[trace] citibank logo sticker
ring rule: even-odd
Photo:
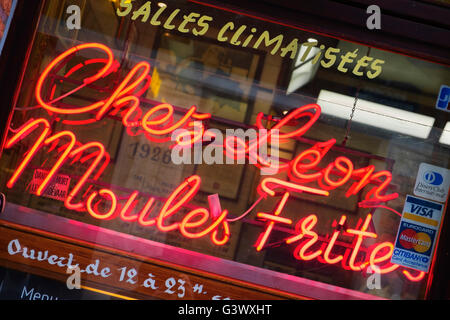
[[[421,163],[418,172],[414,189],[414,194],[424,198],[441,202],[446,202],[448,196],[448,192],[450,184],[450,172],[448,169],[431,165],[426,163]]]

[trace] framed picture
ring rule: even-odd
[[[234,200],[238,199],[241,182],[246,165],[244,164],[203,164],[196,167],[196,173],[202,178],[202,182],[200,190],[209,194],[219,194],[219,196]]]
[[[210,194],[217,193],[219,196],[233,200],[238,198],[242,180],[244,176],[244,172],[247,168],[247,164],[238,164],[236,160],[231,164],[227,164],[227,159],[223,150],[220,156],[222,163],[208,164],[204,163],[204,154],[202,154],[203,158],[202,163],[195,166],[195,174],[198,174],[202,179],[202,183],[200,189],[200,191]],[[229,126],[220,123],[216,121],[210,121],[208,127],[220,130],[225,137],[226,129],[230,129]],[[202,150],[206,150],[204,146]]]
[[[261,56],[248,50],[228,48],[203,38],[190,39],[164,32],[161,37],[156,57],[157,64],[161,80],[161,88],[157,100],[182,107],[198,106],[200,112],[208,112],[219,118],[223,118],[239,122],[244,122],[248,110],[250,93],[254,80],[257,67]]]

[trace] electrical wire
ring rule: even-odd
[[[234,222],[239,220],[243,218],[249,214],[255,207],[263,198],[263,196],[260,196],[248,210],[241,215],[235,218],[229,219],[226,220],[229,222]]]

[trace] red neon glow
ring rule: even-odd
[[[234,160],[241,159],[245,157],[256,161],[256,166],[277,169],[274,171],[286,170],[289,166],[289,164],[280,164],[276,165],[269,162],[259,155],[258,150],[260,145],[267,142],[269,138],[276,136],[277,140],[283,142],[290,138],[301,136],[310,129],[313,124],[317,121],[320,115],[320,107],[315,104],[311,104],[299,108],[288,114],[274,126],[264,135],[259,135],[255,140],[249,141],[247,144],[241,137],[227,137],[224,142],[225,152],[226,156]],[[288,133],[279,133],[285,125],[307,116],[309,119],[307,123],[293,131]],[[262,124],[263,114],[259,113],[256,119],[256,125],[258,129],[266,129],[264,125]]]
[[[414,276],[407,270],[403,270],[402,272],[406,277],[409,280],[413,282],[417,282],[422,280],[425,276],[425,272],[421,271],[415,276]]]
[[[324,179],[326,184],[327,184],[331,187],[336,188],[341,186],[345,184],[350,178],[352,174],[353,168],[353,164],[348,158],[344,157],[338,157],[334,162],[329,164],[325,169],[324,171],[323,178]],[[345,174],[345,176],[338,181],[333,181],[330,177],[331,169],[335,168],[334,167],[338,168],[339,170]],[[342,164],[346,164],[343,167]]]
[[[354,245],[352,253],[349,260],[349,266],[352,270],[357,271],[361,271],[364,267],[364,265],[362,265],[356,266],[355,264],[356,258],[362,243],[364,237],[373,238],[377,238],[377,234],[365,231],[368,229],[372,216],[371,214],[368,214],[361,228],[361,230],[349,229],[346,230],[347,233],[354,234],[357,236],[356,241]]]
[[[124,205],[120,212],[120,218],[125,221],[134,221],[138,219],[139,215],[135,214],[136,215],[129,215],[130,206],[132,209],[136,205],[136,201],[135,201],[139,193],[138,191],[134,191],[129,197],[127,201]]]
[[[296,109],[296,110],[288,114],[271,129],[273,130],[275,129],[281,132],[283,127],[293,120],[297,120],[305,117],[309,118],[308,122],[301,127],[291,132],[287,133],[279,133],[279,139],[286,139],[295,137],[299,137],[306,133],[319,118],[320,114],[320,107],[316,104],[309,104]],[[262,123],[263,114],[259,113],[256,119],[256,126],[260,129],[265,129],[265,127]],[[315,113],[308,112],[312,110]]]
[[[85,44],[79,45],[67,50],[52,61],[44,70],[38,80],[35,91],[38,104],[47,110],[55,113],[68,114],[79,114],[88,112],[99,108],[104,102],[99,102],[80,108],[68,109],[58,108],[46,103],[43,99],[41,94],[44,83],[52,70],[60,63],[70,56],[84,49],[97,49],[107,54],[107,61],[105,65],[99,72],[83,81],[85,85],[92,83],[106,75],[110,70],[113,65],[114,59],[113,53],[107,46],[97,43],[89,43]]]
[[[91,162],[88,168],[70,191],[64,203],[68,209],[88,212],[93,218],[101,220],[118,217],[124,221],[136,222],[145,227],[156,226],[161,232],[178,231],[186,238],[196,239],[208,236],[215,245],[224,245],[231,238],[226,209],[216,218],[212,217],[208,209],[200,207],[190,211],[181,219],[176,220],[176,214],[192,200],[199,190],[202,179],[196,174],[188,178],[176,188],[163,204],[160,212],[151,217],[156,198],[149,197],[139,212],[133,213],[139,202],[140,191],[135,190],[122,199],[126,201],[120,205],[117,195],[111,189],[103,188],[98,191],[91,191],[94,185],[87,180],[98,180],[109,164],[110,157],[102,143],[94,141],[83,144],[79,142],[71,131],[64,131],[51,135],[51,127],[48,120],[42,118],[29,120],[7,141],[5,147],[9,148],[41,128],[40,133],[7,183],[7,188],[12,188],[42,147],[49,146],[49,153],[55,150],[59,155],[54,162],[45,160],[44,163],[53,163],[47,175],[35,193],[40,196],[64,164],[71,165],[78,161],[82,163]],[[55,103],[117,71],[120,65],[115,60],[111,49],[99,43],[88,43],[71,48],[58,56],[46,67],[37,82],[35,93],[39,105],[50,113],[70,115],[89,115],[87,119],[79,120],[63,119],[64,124],[79,125],[95,123],[108,115],[116,118],[120,116],[127,133],[132,136],[143,135],[152,142],[170,142],[169,135],[179,129],[186,129],[176,137],[176,144],[187,147],[203,140],[210,141],[214,134],[209,133],[203,121],[212,117],[207,113],[197,113],[197,106],[190,106],[176,122],[174,106],[165,103],[154,106],[144,113],[140,106],[140,97],[149,87],[151,66],[145,61],[135,65],[107,98],[86,106],[58,107]],[[281,216],[291,192],[301,193],[305,192],[315,196],[329,196],[332,189],[347,188],[344,196],[349,197],[356,195],[367,186],[371,185],[359,207],[391,208],[378,204],[398,198],[398,193],[386,194],[392,180],[392,173],[386,170],[376,172],[373,165],[357,169],[349,158],[341,156],[319,168],[323,159],[336,143],[335,139],[317,143],[302,152],[291,161],[274,166],[256,152],[259,146],[275,136],[282,143],[305,134],[319,118],[322,109],[316,103],[297,108],[281,119],[266,117],[261,113],[257,115],[256,124],[257,129],[266,129],[262,122],[274,123],[270,130],[248,143],[236,136],[224,141],[225,155],[234,159],[248,158],[255,159],[257,168],[274,168],[281,172],[286,171],[291,181],[266,176],[257,187],[262,198],[273,197],[283,194],[273,213],[258,212],[257,218],[266,222],[265,228],[255,244],[257,252],[264,249],[276,224],[287,225],[294,224],[291,219]],[[400,266],[388,263],[393,251],[393,244],[389,242],[379,243],[368,249],[363,247],[364,238],[376,239],[378,234],[366,231],[373,217],[369,214],[359,228],[347,230],[342,236],[353,236],[353,245],[342,255],[334,256],[332,252],[348,218],[343,214],[330,239],[323,243],[319,250],[311,248],[321,240],[314,230],[319,220],[314,213],[296,223],[296,234],[285,241],[289,245],[302,240],[294,249],[294,257],[304,261],[316,259],[327,264],[341,263],[343,268],[354,271],[361,271],[370,265],[383,274],[395,271]],[[50,101],[45,101],[42,95],[44,87],[49,86],[51,77],[73,56],[83,50],[97,50],[107,58],[91,59],[76,65],[64,74],[65,79],[81,72],[85,66],[98,64],[103,65],[94,75],[83,79],[82,85],[60,96],[55,98],[56,84],[50,85]],[[421,281],[425,275],[422,271],[414,276],[404,268],[401,273],[411,281]],[[288,126],[297,126],[294,130],[281,133]],[[106,212],[99,212],[100,202],[107,208]],[[358,256],[366,258],[357,265]],[[319,187],[309,185],[314,183]]]
[[[129,108],[125,113],[123,116],[122,121],[123,125],[128,129],[132,127],[137,127],[139,126],[139,122],[138,120],[142,114],[142,110],[138,107],[140,103],[138,98],[134,96],[127,96],[116,101],[114,106],[115,106],[117,110],[122,106],[127,104],[127,103],[131,102],[131,106]],[[132,122],[129,122],[129,119],[133,113],[135,113],[136,111],[136,115],[133,119]]]
[[[172,231],[178,228],[179,223],[174,223],[168,227],[163,225],[164,220],[171,216],[179,210],[181,206],[191,200],[194,195],[196,194],[199,189],[201,181],[200,177],[196,175],[190,177],[184,182],[177,187],[174,191],[169,197],[162,208],[157,220],[157,227],[162,231]],[[177,201],[178,197],[182,198]],[[186,191],[184,190],[188,188],[190,188]],[[183,190],[185,193],[183,196]],[[175,204],[171,203],[175,202]]]
[[[372,174],[375,169],[375,165],[370,165],[366,167],[356,170],[354,170],[353,174],[358,177],[360,177],[360,181],[358,183],[354,183],[348,190],[346,194],[347,197],[359,193],[365,185],[367,185]],[[364,174],[362,177],[360,175]]]
[[[151,134],[158,135],[165,135],[179,128],[195,113],[196,107],[192,106],[180,120],[176,123],[171,126],[165,128],[157,129],[153,129],[152,126],[156,126],[161,125],[168,120],[172,119],[173,113],[173,106],[166,104],[162,104],[153,108],[146,113],[143,117],[141,124],[143,129],[147,132]],[[162,110],[164,109],[168,110],[165,116],[159,119],[155,120],[148,120],[152,115],[158,111]]]
[[[340,233],[340,230],[335,230],[337,231],[334,231],[328,244],[324,252],[324,256],[323,257],[326,263],[330,264],[334,264],[339,262],[343,259],[343,255],[339,255],[334,258],[330,258],[330,255],[333,247]],[[338,226],[343,227],[344,225],[346,220],[346,216],[344,214],[340,219]]]
[[[41,118],[39,119],[30,121],[26,124],[12,137],[5,143],[5,148],[9,148],[14,145],[18,141],[24,139],[30,132],[36,129],[39,124],[44,124],[44,129],[33,145],[30,149],[26,154],[23,160],[15,171],[10,179],[7,183],[7,188],[12,188],[17,180],[23,172],[26,167],[42,145],[44,141],[50,130],[50,126],[47,120]]]
[[[394,250],[394,246],[392,243],[388,242],[384,242],[377,245],[372,251],[370,255],[369,261],[373,271],[382,274],[384,274],[392,272],[397,269],[400,265],[389,263],[387,264],[391,266],[386,266],[383,268],[381,268],[376,264],[386,261],[390,260]],[[382,256],[377,258],[376,257],[378,252],[379,252],[385,248],[387,248],[390,250]]]
[[[376,204],[379,203],[379,200],[374,201],[366,200],[365,200],[358,203],[358,206],[362,208],[380,208],[388,210],[400,217],[402,216],[402,213],[399,212],[387,206]]]
[[[202,231],[196,233],[190,232],[186,229],[191,228],[195,228],[200,226],[204,224],[208,219],[210,215],[208,210],[204,208],[195,209],[186,215],[182,221],[179,226],[181,234],[188,238],[194,239],[203,237],[210,233],[214,230],[222,223],[227,224],[226,220],[225,220],[228,213],[225,209],[218,218],[208,227]],[[188,222],[198,214],[202,215],[201,219],[195,222]],[[225,232],[225,237],[227,237],[227,232]]]
[[[109,63],[109,59],[100,59],[94,58],[96,59],[89,59],[83,62],[76,65],[66,72],[65,77],[69,77],[73,74],[81,69],[85,66],[93,64],[100,63],[107,65]],[[101,76],[104,77],[110,74],[111,73],[116,72],[119,67],[120,67],[119,63],[115,60],[114,59],[113,63],[106,73]]]
[[[226,243],[227,243],[231,236],[230,232],[230,228],[228,222],[225,218],[228,213],[225,209],[224,213],[223,226],[224,230],[223,231],[223,235],[222,239],[218,239],[217,237],[218,235],[218,231],[217,229],[213,231],[211,235],[211,239],[213,243],[219,246],[223,245]],[[226,211],[226,215],[225,213]]]
[[[320,172],[305,174],[306,171],[311,170],[317,167],[324,156],[331,148],[337,141],[334,139],[330,139],[329,141],[316,143],[313,147],[304,151],[298,155],[291,162],[289,175],[295,181],[304,182],[308,182],[318,180],[322,177],[323,173],[324,172]],[[311,162],[307,163],[302,162],[304,160],[308,160]]]
[[[102,220],[110,218],[114,213],[117,207],[117,200],[116,196],[111,190],[105,189],[101,189],[98,193],[95,191],[91,193],[87,200],[86,205],[87,210],[94,218]],[[105,213],[101,213],[97,212],[96,211],[92,206],[93,199],[98,195],[102,196],[107,195],[111,203],[110,209]]]
[[[156,139],[150,135],[164,136],[187,124],[192,125],[188,118],[203,120],[210,118],[211,114],[197,114],[195,105],[191,107],[180,120],[173,124],[173,107],[167,104],[162,104],[152,108],[139,120],[142,111],[139,107],[139,100],[136,95],[132,95],[133,91],[146,80],[145,88],[149,83],[148,76],[151,66],[145,62],[138,63],[127,75],[114,91],[109,98],[85,107],[77,108],[59,108],[53,107],[43,101],[40,94],[43,84],[52,70],[70,56],[82,50],[89,49],[99,50],[107,55],[107,59],[92,59],[82,65],[78,65],[69,71],[69,76],[89,63],[104,63],[105,65],[98,73],[84,80],[84,84],[89,84],[109,74],[118,68],[110,49],[101,44],[93,43],[78,46],[68,50],[52,61],[39,78],[36,90],[36,99],[46,109],[55,113],[72,114],[86,113],[98,109],[95,119],[99,120],[107,114],[111,107],[116,107],[115,112],[124,105],[131,104],[123,117],[122,121],[129,134],[134,135],[144,133],[149,140],[157,142],[164,142],[170,140],[166,138]],[[256,141],[251,141],[247,144],[239,138],[225,140],[226,155],[235,159],[247,157],[257,160],[256,166],[273,168],[279,171],[289,170],[289,175],[296,183],[317,181],[322,189],[330,190],[342,186],[351,178],[361,180],[348,189],[346,196],[350,196],[357,193],[363,187],[371,182],[379,182],[379,186],[374,188],[366,195],[366,199],[373,199],[383,201],[388,201],[396,198],[398,194],[385,195],[381,193],[390,184],[391,174],[386,171],[379,172],[373,175],[369,166],[368,175],[360,175],[365,172],[360,169],[354,169],[351,161],[345,157],[340,157],[320,172],[308,175],[305,170],[315,168],[335,142],[334,138],[326,142],[320,142],[294,159],[291,166],[289,163],[281,164],[275,167],[257,154],[255,149],[272,135],[275,130],[281,130],[285,126],[304,118],[309,118],[305,124],[294,130],[287,133],[278,134],[279,139],[284,140],[301,136],[308,131],[320,116],[320,107],[315,104],[309,104],[301,107],[286,115],[283,119],[275,121],[276,123],[267,134]],[[184,141],[183,145],[189,145],[198,141],[205,132],[203,125],[193,129],[201,134],[188,141]],[[334,167],[345,175],[337,181],[332,180],[330,176]],[[260,129],[265,129],[262,123],[264,117],[261,112],[256,118],[256,126]],[[92,119],[79,120],[77,124],[90,123]],[[132,132],[130,128],[141,127],[142,131]],[[306,164],[302,161],[312,156],[313,160]],[[166,112],[161,115],[155,116],[160,111]],[[130,120],[132,113],[134,116],[131,123]],[[182,139],[176,139],[178,144]],[[379,178],[385,178],[380,183]],[[320,180],[324,178],[324,183]]]
[[[149,110],[139,122],[135,117],[133,124],[128,122],[130,116],[134,111],[139,115],[143,113],[139,106],[139,101],[136,97],[145,92],[150,84],[150,65],[146,62],[141,62],[134,66],[114,91],[107,99],[93,103],[87,106],[75,108],[61,108],[53,106],[52,103],[60,100],[101,78],[105,77],[116,70],[118,66],[110,49],[102,44],[94,43],[88,43],[71,48],[57,57],[46,67],[38,80],[35,93],[38,104],[48,111],[60,114],[83,114],[98,110],[94,119],[74,120],[65,120],[65,124],[74,124],[79,125],[92,123],[102,119],[112,108],[129,101],[133,102],[132,106],[123,119],[124,125],[129,128],[141,125],[144,132],[159,136],[168,134],[181,127],[191,117],[198,120],[204,120],[210,118],[211,114],[201,114],[195,113],[196,107],[191,107],[183,117],[174,125],[163,128],[154,127],[163,124],[169,120],[173,121],[173,107],[169,105],[165,104],[157,106]],[[44,84],[52,71],[58,65],[74,54],[84,49],[94,49],[99,50],[107,55],[107,59],[91,59],[90,63],[78,64],[65,75],[69,76],[83,67],[89,64],[96,63],[103,63],[106,65],[99,72],[92,76],[83,80],[83,85],[50,102],[45,102],[42,96],[42,91]],[[158,120],[149,120],[151,116],[163,109],[167,109],[166,116]],[[133,91],[142,83],[146,83],[139,91],[133,94]]]
[[[149,198],[148,200],[141,211],[138,216],[138,223],[142,226],[151,226],[155,224],[156,223],[156,219],[145,219],[150,212],[150,210],[155,200],[154,198]]]
[[[177,145],[182,147],[184,146],[189,147],[195,144],[195,143],[203,141],[206,136],[210,137],[215,138],[214,134],[209,132],[205,132],[205,129],[203,124],[198,122],[190,122],[189,121],[188,126],[193,127],[193,130],[190,130],[184,131],[180,133],[176,136],[176,143]]]
[[[300,233],[296,236],[287,239],[286,243],[290,244],[301,239],[306,235],[312,238],[297,246],[294,252],[294,257],[299,260],[309,261],[316,258],[323,253],[321,249],[317,250],[313,253],[306,254],[306,251],[318,241],[318,234],[311,229],[317,224],[318,219],[316,215],[312,214],[303,219],[298,223],[296,228]]]
[[[290,163],[288,175],[291,179],[297,183],[309,183],[316,181],[323,190],[331,190],[344,185],[352,179],[359,181],[353,183],[348,189],[346,193],[346,198],[358,193],[363,188],[370,183],[376,183],[379,185],[372,188],[365,196],[365,200],[373,200],[382,202],[392,200],[398,197],[397,193],[387,195],[383,195],[384,190],[389,186],[392,179],[392,174],[388,171],[381,171],[373,174],[375,168],[373,165],[363,168],[355,169],[351,160],[342,156],[337,158],[323,169],[313,173],[306,173],[316,168],[326,154],[335,143],[335,138],[328,141],[317,143],[309,149],[305,150],[293,159]],[[343,176],[337,181],[331,180],[330,174],[339,175]],[[379,180],[384,177],[384,181]]]
[[[289,192],[285,192],[282,198],[277,206],[273,215],[264,214],[262,213],[258,213],[259,216],[264,218],[266,220],[271,221],[266,225],[266,229],[264,233],[262,233],[256,243],[256,249],[257,251],[261,251],[265,244],[276,222],[288,224],[292,224],[292,220],[288,219],[282,219],[282,220],[278,217],[281,213],[281,212],[285,205],[289,196]]]
[[[298,180],[309,181],[318,180],[322,176],[322,172],[317,172],[313,174],[302,174],[303,171],[315,168],[318,165],[322,158],[320,153],[318,150],[310,149],[301,153],[293,160],[292,165],[292,171],[295,176],[290,175],[293,180]],[[314,160],[310,160],[310,163],[304,164],[299,163],[304,159],[311,159],[312,156]]]
[[[76,141],[76,137],[72,132],[68,131],[63,131],[50,137],[44,141],[44,144],[49,144],[60,139],[65,136],[70,138],[70,142],[65,148],[62,154],[54,165],[41,184],[38,188],[36,193],[38,196],[42,194],[50,180],[56,173],[60,168],[65,160],[69,155],[75,145]]]
[[[193,238],[194,236],[187,231],[187,228],[195,228],[200,226],[204,224],[209,218],[209,213],[207,209],[203,208],[198,208],[188,213],[180,224],[180,229],[182,234],[189,237]],[[189,220],[195,220],[193,219],[197,216],[201,216],[199,217],[201,218],[196,221],[193,222]]]
[[[68,78],[81,69],[85,66],[99,63],[107,65],[109,61],[108,59],[89,59],[72,67],[63,77]],[[61,96],[54,100],[54,96],[56,89],[56,84],[53,84],[52,91],[49,98],[53,100],[48,104],[54,103],[61,100],[66,97],[79,90],[83,87],[87,85],[87,83],[83,83],[81,86]],[[96,122],[96,119],[74,120],[65,119],[61,121],[63,124],[72,125],[84,125]],[[105,77],[112,73],[116,72],[120,66],[120,65],[115,59],[112,65],[102,77]]]
[[[96,115],[96,120],[102,119],[107,112],[108,112],[114,101],[135,89],[137,86],[147,78],[150,71],[150,65],[145,62],[141,62],[136,65],[127,75],[110,97],[105,101],[103,105],[99,110]],[[128,84],[135,75],[138,74],[137,79],[129,85]]]
[[[292,183],[276,178],[267,177],[269,178],[264,178],[260,185],[262,191],[267,194],[271,196],[275,196],[275,191],[272,189],[281,188],[291,191],[298,192],[306,192],[317,195],[328,196],[329,192],[324,190],[308,187],[294,183]]]
[[[387,201],[395,199],[398,197],[398,194],[396,193],[388,195],[381,195],[380,192],[381,192],[387,187],[388,187],[392,179],[392,174],[388,171],[381,171],[376,173],[371,176],[371,180],[375,180],[379,178],[380,177],[385,177],[385,179],[381,184],[379,187],[375,187],[369,191],[370,192],[366,195],[366,199],[371,199],[371,198],[380,200],[381,201]]]
[[[105,148],[101,143],[97,142],[92,142],[84,145],[76,149],[70,153],[70,157],[73,157],[81,153],[90,148],[97,148],[98,153],[94,160],[75,186],[72,190],[68,195],[65,201],[65,206],[69,209],[74,210],[78,210],[84,207],[83,201],[75,204],[73,204],[72,201],[86,182],[86,181],[105,156]],[[109,160],[105,160],[105,163],[109,162]]]

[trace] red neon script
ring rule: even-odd
[[[46,176],[35,193],[40,196],[62,167],[73,165],[76,161],[90,164],[63,202],[68,209],[86,212],[95,219],[104,220],[117,218],[129,222],[136,222],[144,227],[156,227],[162,232],[179,231],[185,238],[196,239],[208,236],[215,245],[225,245],[231,237],[227,210],[223,210],[218,216],[213,216],[207,208],[197,207],[182,215],[180,213],[200,190],[201,178],[196,175],[189,177],[174,190],[163,203],[159,212],[155,212],[155,198],[147,197],[142,205],[138,199],[142,194],[136,189],[122,199],[112,190],[104,187],[97,189],[95,184],[109,164],[110,156],[102,143],[95,141],[81,144],[73,132],[66,130],[53,134],[49,120],[41,118],[28,120],[7,142],[5,148],[10,148],[35,133],[37,137],[8,181],[6,186],[12,189],[41,149],[52,146],[48,152],[58,152],[57,156]],[[62,120],[66,125],[88,125],[109,116],[121,115],[121,121],[128,134],[135,136],[143,134],[151,141],[167,141],[165,137],[181,128],[188,129],[188,133],[182,133],[176,140],[179,145],[188,145],[211,138],[202,121],[212,117],[207,113],[198,113],[196,106],[190,106],[176,122],[174,116],[174,107],[166,103],[155,105],[144,113],[140,98],[150,84],[150,65],[146,62],[137,63],[111,93],[99,101],[83,106],[62,106],[58,104],[66,97],[116,72],[119,66],[110,48],[98,43],[87,43],[70,49],[61,54],[45,68],[38,80],[35,91],[37,103],[50,114],[85,116],[84,120]],[[378,204],[398,198],[398,193],[386,194],[393,177],[388,170],[376,171],[373,165],[358,169],[348,157],[340,156],[325,165],[321,162],[337,140],[331,139],[324,142],[318,142],[296,156],[293,160],[275,167],[278,172],[286,171],[291,181],[266,176],[258,186],[258,192],[263,198],[281,196],[273,213],[260,212],[256,215],[266,226],[254,245],[259,252],[267,247],[273,230],[278,223],[285,227],[294,225],[293,220],[282,215],[292,193],[306,193],[320,197],[329,197],[336,188],[346,188],[345,197],[355,196],[365,187],[370,186],[360,207],[383,206]],[[329,264],[341,264],[344,269],[359,272],[371,266],[383,274],[395,271],[399,266],[388,263],[393,251],[393,243],[383,242],[366,249],[363,244],[365,239],[376,239],[378,234],[367,231],[373,217],[370,213],[355,229],[344,228],[348,216],[342,215],[332,235],[324,242],[314,230],[320,220],[315,214],[310,214],[295,224],[295,235],[291,235],[284,241],[285,245],[296,245],[293,254],[296,259],[305,261],[316,260]],[[247,143],[237,137],[225,141],[225,156],[234,158],[255,157],[257,167],[274,167],[256,154],[258,144],[292,123],[305,123],[296,129],[276,135],[282,144],[306,134],[319,118],[322,109],[315,103],[294,110],[281,119],[273,120],[275,124],[265,135]],[[95,74],[83,79],[78,87],[58,97],[54,97],[56,84],[51,82],[52,77],[72,56],[84,50],[92,50],[106,56],[99,59],[91,59],[70,69],[64,76],[68,77],[81,72],[87,67],[101,65]],[[344,233],[353,239],[353,245],[343,254],[334,253],[338,237]],[[401,273],[410,281],[420,281],[426,273],[413,274],[404,268]],[[264,115],[261,113],[257,115],[255,127],[266,130],[263,124]],[[46,88],[51,91],[50,96],[45,98]],[[187,142],[183,138],[187,135],[191,137]],[[59,149],[53,146],[64,143]]]

